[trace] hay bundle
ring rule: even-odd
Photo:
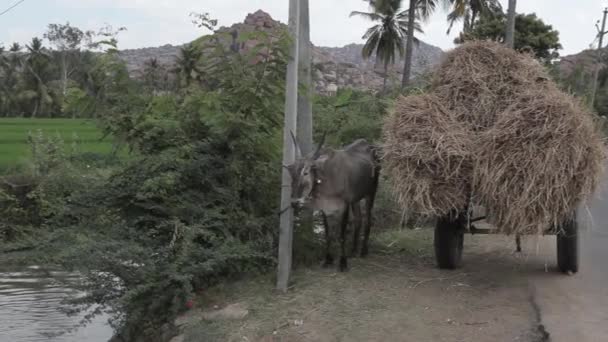
[[[467,203],[467,190],[470,186],[471,158],[471,140],[465,125],[457,121],[453,114],[445,109],[437,98],[431,95],[419,95],[421,96],[401,97],[396,101],[394,110],[387,118],[384,125],[385,144],[383,148],[383,168],[388,170],[392,177],[394,190],[401,205],[415,212],[427,215],[444,215],[453,210],[459,210]]]
[[[591,117],[574,99],[555,88],[544,88],[542,97],[537,90],[530,90],[522,94],[508,107],[498,115],[494,126],[481,134],[477,148],[473,178],[475,192],[486,207],[493,222],[506,233],[540,233],[563,222],[576,206],[595,190],[597,178],[602,169],[603,151],[602,144]]]
[[[561,92],[549,78],[540,64],[528,55],[519,54],[496,43],[486,42],[474,42],[465,44],[449,53],[435,74],[429,95],[401,97],[384,125],[385,149],[384,161],[401,204],[420,214],[443,215],[454,209],[464,210],[470,195],[476,203],[486,207],[494,223],[505,233],[539,233],[562,221],[573,212],[578,204],[594,191],[601,172],[605,153],[601,138],[593,122],[592,115],[571,97]]]
[[[434,75],[432,85],[434,94],[440,97],[445,106],[456,113],[462,121],[466,121],[476,129],[484,129],[492,125],[496,114],[502,111],[512,103],[514,97],[523,89],[543,87],[549,78],[542,66],[534,59],[493,42],[469,42],[449,53]]]

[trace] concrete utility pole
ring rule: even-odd
[[[513,50],[514,46],[515,24],[516,10],[516,0],[509,0],[508,7],[507,19],[505,33],[505,45]]]
[[[591,106],[593,107],[595,103],[595,99],[597,91],[599,72],[602,66],[602,58],[603,36],[607,33],[605,29],[607,14],[608,16],[608,8],[605,8],[603,12],[603,17],[601,27],[602,28],[598,28],[598,36],[599,40],[597,52],[597,64],[594,71],[592,87],[592,91],[590,101]]]
[[[297,134],[298,142],[302,153],[305,155],[313,152],[314,147],[313,138],[313,126],[312,97],[314,90],[312,79],[312,56],[310,36],[309,0],[300,0],[299,41],[299,82],[300,88],[305,92],[298,95]],[[298,230],[303,234],[298,234],[298,238],[306,245],[307,242],[314,239],[313,212],[311,208],[301,208],[298,213]],[[302,245],[296,242],[296,249]]]
[[[314,148],[313,143],[312,95],[314,90],[312,82],[312,57],[310,37],[309,0],[299,0],[300,4],[299,39],[299,82],[306,92],[298,97],[297,130],[297,137],[303,154],[305,155],[312,152]]]
[[[287,67],[285,111],[283,139],[283,165],[289,165],[293,163],[295,159],[295,147],[291,139],[291,134],[295,134],[297,130],[298,88],[299,42],[300,0],[289,0],[289,29],[293,42],[291,49],[291,59]],[[277,289],[284,292],[287,291],[291,271],[292,261],[292,253],[293,231],[294,214],[291,205],[291,178],[287,169],[283,168],[282,173],[281,209],[280,220],[280,230],[278,260]]]

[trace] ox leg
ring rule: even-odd
[[[354,228],[353,241],[351,256],[355,256],[358,250],[360,237],[360,233],[362,221],[361,210],[360,203],[353,203],[351,206],[353,217],[353,224]]]
[[[340,261],[339,270],[341,272],[346,271],[348,267],[347,263],[346,250],[346,235],[348,223],[349,206],[346,204],[342,214],[341,223],[340,241],[341,249]]]
[[[325,260],[323,264],[323,267],[327,267],[333,265],[333,257],[331,253],[331,238],[330,227],[328,222],[327,215],[323,212],[321,212],[324,226],[325,235],[326,251]]]
[[[519,234],[516,234],[516,250],[517,252],[521,252],[522,251],[521,246],[521,238]]]

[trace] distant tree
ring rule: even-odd
[[[499,15],[503,13],[502,6],[498,0],[452,0],[451,10],[447,17],[449,23],[448,34],[455,23],[461,20],[463,21],[463,32],[468,32],[474,29],[477,20],[482,16],[488,16]]]
[[[105,25],[95,32],[93,31],[87,31],[88,38],[87,47],[91,50],[97,50],[97,51],[113,53],[118,52],[118,40],[117,38],[120,33],[126,31],[126,27],[121,27],[115,28],[110,25]]]
[[[190,86],[193,80],[200,80],[201,71],[198,68],[198,63],[202,56],[200,49],[196,46],[192,44],[188,44],[180,49],[180,53],[176,61],[176,65],[175,72],[179,80],[181,86],[186,87]]]
[[[7,114],[7,110],[9,106],[9,96],[10,92],[7,81],[6,76],[6,72],[8,68],[8,60],[5,54],[5,50],[4,46],[0,46],[0,75],[4,76],[0,78],[0,116],[4,116]]]
[[[23,94],[24,100],[29,100],[33,102],[33,108],[31,108],[31,116],[35,117],[41,114],[46,114],[48,107],[52,104],[53,100],[49,92],[48,82],[51,80],[50,65],[51,57],[44,48],[41,38],[34,37],[30,44],[26,46],[27,52],[27,56],[24,61],[24,71],[23,78],[25,86]]]
[[[388,73],[388,66],[395,62],[396,52],[402,58],[404,54],[404,41],[407,36],[408,24],[408,15],[407,11],[400,12],[401,0],[387,0],[375,1],[371,0],[370,3],[371,12],[365,12],[353,11],[350,16],[360,16],[377,23],[377,24],[368,29],[363,37],[366,41],[362,51],[362,56],[367,59],[376,54],[376,59],[382,63],[384,70],[384,83],[383,87],[386,88],[386,84]],[[422,32],[420,25],[416,23],[412,26],[419,32]]]
[[[73,26],[72,27],[69,22],[65,24],[49,24],[47,31],[43,36],[56,48],[59,59],[61,86],[61,93],[65,96],[68,86],[68,81],[70,76],[78,68],[78,58],[82,47],[89,44],[94,33],[90,31],[84,32],[78,28]]]
[[[168,89],[169,83],[167,72],[164,66],[160,64],[156,58],[150,58],[144,63],[143,78],[144,83],[147,88],[153,92],[163,91]]]
[[[0,55],[0,62],[0,86],[1,108],[3,116],[10,116],[20,114],[22,112],[18,105],[19,103],[18,96],[20,91],[18,88],[21,82],[23,66],[22,65],[22,54],[16,53],[22,49],[18,43],[14,43],[9,49],[10,53]]]
[[[439,4],[442,3],[446,5],[450,4],[453,0],[409,0],[409,6],[407,10],[407,20],[408,24],[407,31],[407,38],[405,52],[405,60],[403,72],[402,85],[404,88],[408,86],[410,81],[412,61],[413,57],[413,45],[415,41],[415,23],[417,18],[424,19],[429,18]],[[376,0],[381,2],[388,1],[393,1],[391,0]]]
[[[9,49],[10,52],[18,52],[22,50],[22,48],[20,44],[16,42],[14,42]]]
[[[548,62],[559,56],[558,50],[562,48],[559,39],[559,32],[550,25],[546,24],[534,14],[517,14],[515,22],[515,35],[514,48],[519,51],[532,51],[538,59]],[[505,37],[506,15],[491,17],[482,17],[474,29],[468,33],[464,33],[454,42],[459,43],[469,40],[493,40],[499,42],[505,42]]]
[[[214,30],[218,23],[218,19],[213,19],[209,13],[205,12],[201,13],[191,12],[190,15],[193,24],[200,28],[206,28],[211,31],[215,31]]]

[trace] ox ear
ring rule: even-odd
[[[314,154],[313,155],[313,160],[314,160],[318,159],[321,153],[321,150],[324,144],[326,139],[327,131],[325,131],[322,137],[321,141],[318,146]]]

